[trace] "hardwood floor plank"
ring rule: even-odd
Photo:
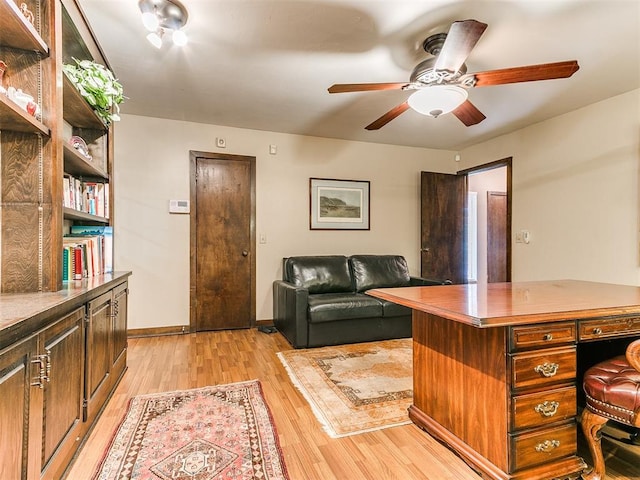
[[[413,424],[333,440],[325,434],[302,395],[292,384],[276,353],[292,348],[280,334],[264,334],[253,329],[166,336],[131,338],[129,342],[127,371],[67,475],[68,480],[89,480],[100,462],[112,435],[125,413],[129,401],[133,395],[192,388],[257,379],[261,382],[266,400],[272,413],[291,480],[349,480],[353,479],[380,480],[480,480],[479,476],[452,452]],[[607,480],[639,480],[640,468],[623,461],[612,461]]]

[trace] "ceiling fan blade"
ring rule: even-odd
[[[468,127],[477,124],[481,122],[486,118],[484,114],[477,109],[469,100],[467,100],[451,112],[463,123]]]
[[[574,74],[580,68],[576,60],[560,62],[509,68],[469,74],[469,76],[475,76],[476,82],[475,87],[487,86],[552,79],[567,78]]]
[[[365,127],[366,130],[375,130],[379,129],[403,113],[410,108],[408,103],[407,101],[395,107],[370,124]]]
[[[455,73],[459,70],[465,61],[487,27],[487,24],[470,19],[471,20],[458,21],[454,22],[451,26],[441,50],[438,54],[436,60],[434,67],[435,70],[446,70]]]
[[[375,83],[353,84],[335,84],[328,88],[328,93],[342,93],[355,92],[368,91],[391,90],[399,90],[408,85],[405,81],[401,83]]]

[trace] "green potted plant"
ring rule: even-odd
[[[78,60],[74,58],[75,64],[67,64],[63,65],[63,70],[71,81],[95,111],[100,118],[108,125],[113,121],[119,121],[119,105],[124,99],[122,85],[117,81],[112,72],[102,65],[89,60]]]

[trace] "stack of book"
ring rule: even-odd
[[[70,234],[63,237],[63,281],[76,280],[100,275],[113,272],[113,226],[91,226],[73,225]]]
[[[109,218],[109,183],[97,181],[88,181],[65,174],[63,178],[63,203],[65,207],[73,209],[101,217]]]

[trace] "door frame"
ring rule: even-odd
[[[200,158],[214,160],[239,161],[248,161],[250,166],[250,190],[251,216],[249,220],[250,236],[250,295],[251,299],[250,312],[250,328],[255,327],[256,323],[256,222],[256,158],[252,156],[236,155],[232,154],[198,151],[190,150],[190,239],[190,303],[189,307],[190,317],[189,326],[190,332],[196,332],[197,274],[197,243],[196,239],[197,217],[197,196],[196,183],[197,161]]]
[[[512,197],[512,157],[505,158],[481,165],[458,171],[457,175],[466,175],[480,173],[484,171],[492,170],[498,168],[506,167],[506,183],[507,205],[506,232],[507,240],[506,244],[507,256],[507,282],[511,282],[512,278]]]

